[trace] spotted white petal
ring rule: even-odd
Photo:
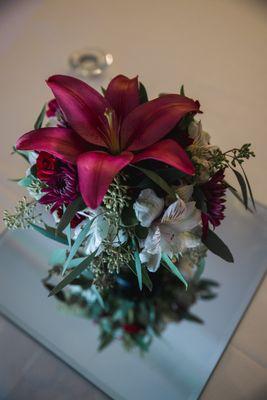
[[[138,220],[143,227],[147,227],[151,226],[152,222],[160,215],[164,207],[164,200],[158,197],[155,192],[151,189],[145,189],[140,192],[138,199],[135,202],[133,206],[136,216]]]
[[[161,240],[161,250],[170,257],[179,253],[180,253],[181,249],[181,245],[179,237],[179,235],[174,229],[174,225],[172,224],[161,224],[160,226]]]
[[[161,252],[161,234],[159,226],[155,226],[150,229],[147,238],[145,239],[144,246],[145,250],[149,252],[151,254],[156,254]]]
[[[164,213],[162,219],[161,218],[161,223],[166,223],[177,224],[183,217],[184,212],[185,214],[186,209],[186,205],[184,201],[180,198],[178,198],[177,201],[176,201],[169,206]]]
[[[190,203],[186,203],[186,207],[184,212],[181,218],[178,222],[179,222],[176,226],[177,231],[181,232],[190,231],[199,225],[201,221],[201,214],[199,210],[195,207],[195,202],[188,202]]]

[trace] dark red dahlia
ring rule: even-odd
[[[204,238],[207,235],[209,223],[215,228],[220,225],[225,216],[224,214],[225,206],[224,204],[226,200],[225,195],[226,187],[223,181],[225,176],[224,173],[224,169],[220,169],[222,170],[217,171],[209,181],[201,185],[200,187],[205,196],[206,200],[207,208],[207,212],[202,212],[203,234]]]
[[[75,200],[79,195],[77,168],[73,165],[62,161],[45,152],[41,152],[38,157],[36,167],[37,165],[37,177],[46,182],[46,186],[43,190],[44,196],[38,201],[42,204],[52,204],[51,213],[61,208],[65,205],[66,206]]]
[[[46,182],[50,179],[52,175],[54,175],[57,168],[58,160],[53,156],[48,153],[44,152],[40,152],[37,158],[36,162],[37,172],[37,176],[41,181]]]

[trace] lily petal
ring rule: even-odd
[[[53,155],[58,158],[68,162],[75,163],[78,156],[82,153],[89,150],[90,145],[77,135],[73,130],[66,128],[55,127],[53,128],[43,128],[29,132],[25,134],[18,139],[16,143],[16,148],[19,150],[26,150],[45,151]]]
[[[133,154],[129,152],[124,152],[119,155],[114,156],[104,152],[95,151],[93,152],[87,152],[80,155],[77,161],[79,181],[79,185],[82,196],[87,206],[93,209],[97,208],[101,203],[108,189],[108,188],[116,174],[124,167],[130,163],[133,157]]]
[[[180,95],[170,94],[158,98],[138,106],[130,113],[126,117],[122,125],[121,136],[122,146],[123,148],[131,151],[140,150],[149,146],[161,139],[175,127],[182,117],[191,112],[196,113],[199,111],[199,102]]]
[[[115,110],[119,123],[124,119],[126,115],[140,104],[139,96],[138,83],[138,79],[137,77],[130,79],[122,75],[118,75],[114,79],[113,78],[109,84],[105,94],[105,98],[107,99],[111,106]]]
[[[194,175],[195,169],[189,157],[185,151],[178,143],[171,139],[166,139],[152,145],[140,153],[135,155],[133,162],[134,163],[147,159],[154,159],[165,163],[189,175]]]
[[[101,146],[106,147],[108,146],[108,141],[106,133],[107,123],[104,113],[110,106],[105,98],[102,96],[94,89],[81,80],[72,77],[61,75],[54,75],[49,78],[47,82],[48,85],[52,91],[63,113],[71,127],[84,139],[90,143]]]

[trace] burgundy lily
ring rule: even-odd
[[[140,104],[138,78],[129,79],[124,76],[120,75],[111,80],[104,97],[83,81],[68,76],[56,75],[49,78],[47,82],[55,97],[67,123],[68,127],[43,128],[26,133],[18,140],[16,145],[17,149],[45,151],[67,162],[77,163],[80,192],[87,206],[94,209],[99,206],[110,184],[117,173],[130,163],[136,163],[145,159],[156,159],[174,167],[190,175],[194,175],[194,168],[188,156],[178,143],[171,139],[161,140],[179,121],[183,117],[190,112],[197,113],[199,109],[199,103],[184,96],[172,94],[157,98],[144,104]]]

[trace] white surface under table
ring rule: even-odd
[[[66,59],[70,52],[84,46],[101,46],[114,54],[115,62],[106,79],[115,74],[124,73],[132,76],[139,73],[153,95],[163,90],[173,91],[180,83],[184,83],[188,94],[200,98],[205,113],[203,117],[204,126],[212,135],[213,141],[226,149],[252,140],[257,156],[256,160],[250,163],[247,170],[252,182],[257,200],[267,204],[266,177],[267,160],[266,155],[266,122],[262,119],[266,113],[267,69],[266,42],[267,38],[266,5],[264,1],[204,0],[200,2],[191,0],[144,1],[138,0],[133,2],[118,0],[113,1],[27,0],[13,1],[1,1],[0,8],[0,78],[1,150],[0,163],[1,209],[12,206],[22,192],[7,181],[7,177],[16,177],[23,164],[9,156],[11,146],[19,134],[31,129],[32,122],[44,101],[48,99],[48,93],[42,83],[51,73],[67,73]],[[9,388],[4,400],[43,399],[106,399],[105,395],[4,318],[0,317],[0,387]],[[202,395],[202,399],[259,400],[267,399],[267,280],[266,277]],[[97,87],[104,82],[94,81],[93,85]]]

